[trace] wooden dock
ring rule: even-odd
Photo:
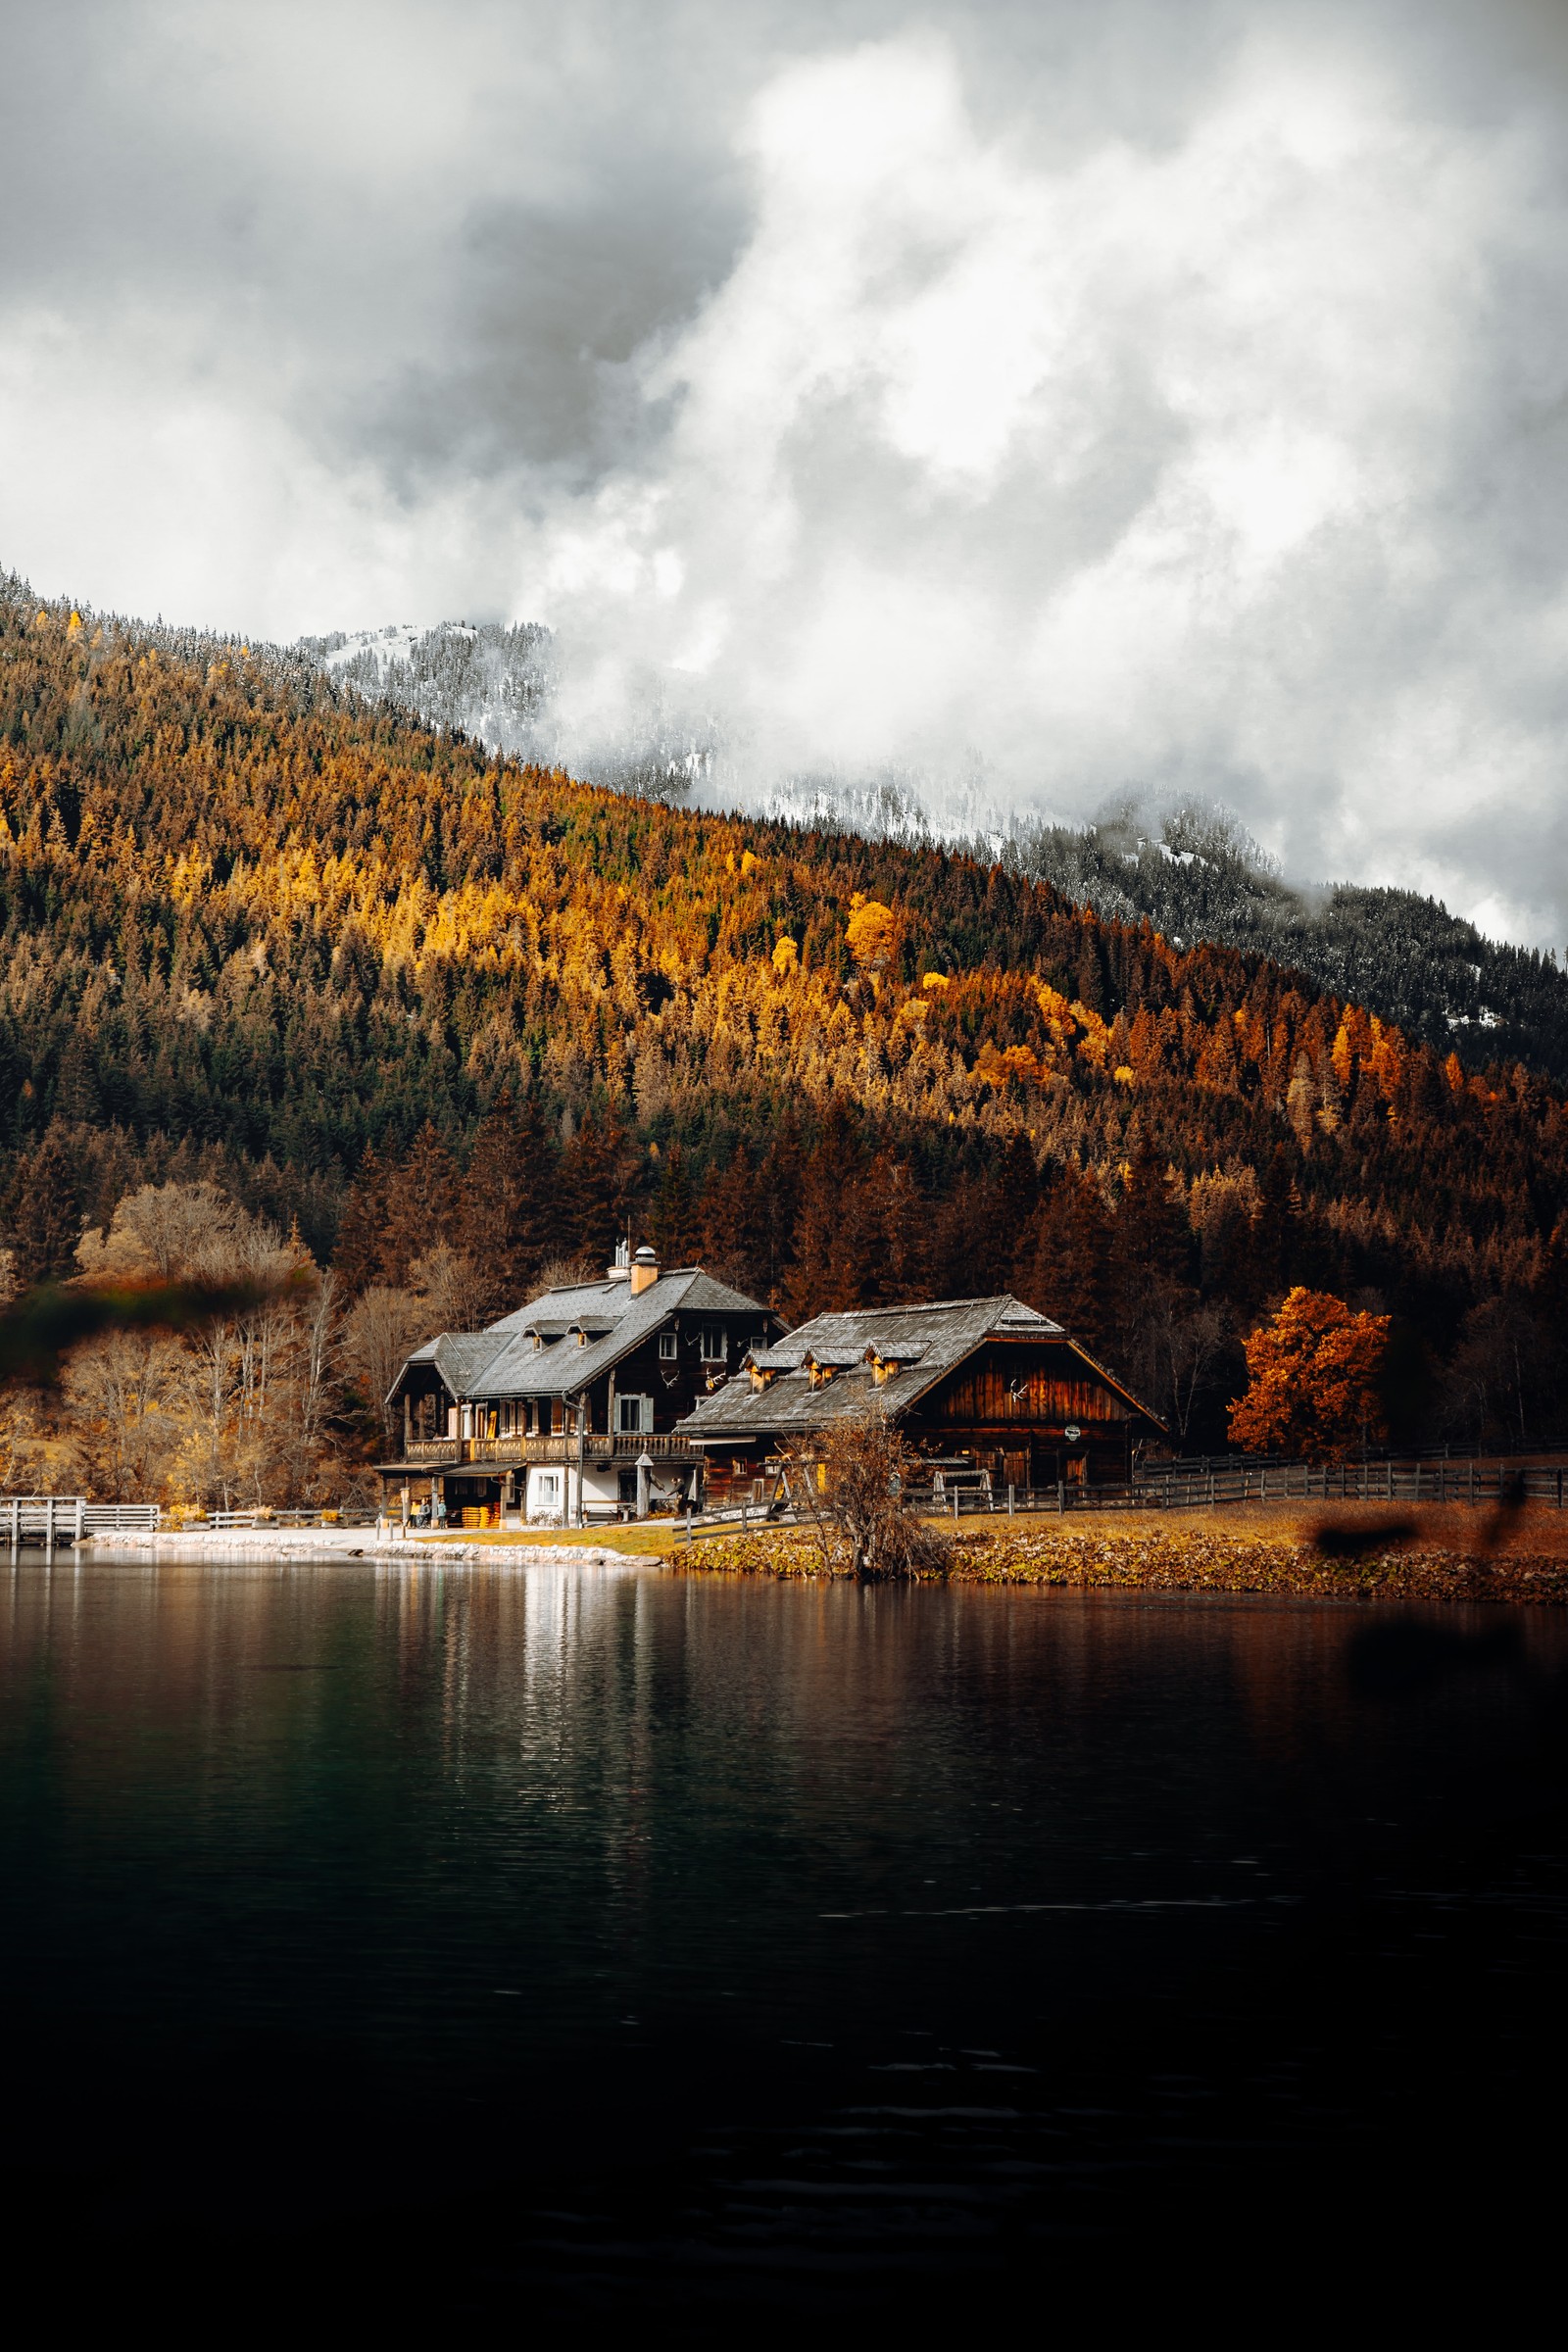
[[[49,1494],[0,1495],[0,1540],[9,1541],[11,1549],[41,1544],[48,1549],[91,1536],[133,1530],[143,1532],[159,1528],[162,1513],[158,1504],[97,1503],[79,1495]]]

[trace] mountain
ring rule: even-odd
[[[302,639],[292,654],[317,664],[335,681],[413,718],[546,767],[561,763],[568,741],[560,715],[560,653],[552,633],[538,624],[474,624],[451,622],[423,632],[410,625]],[[573,764],[588,780],[648,797],[678,800],[710,772],[717,745],[712,722],[673,712],[661,680],[641,680],[631,710],[616,724],[572,730]]]
[[[1551,955],[1496,943],[1435,900],[1406,891],[1345,884],[1292,887],[1224,808],[1190,800],[1162,807],[1129,800],[1086,827],[975,819],[965,796],[943,795],[946,821],[933,822],[929,794],[909,778],[803,773],[755,788],[727,755],[722,730],[709,714],[671,709],[666,683],[649,678],[614,731],[564,731],[558,712],[559,648],[545,628],[450,623],[424,633],[411,627],[302,640],[294,655],[319,663],[332,678],[424,721],[546,766],[567,762],[585,779],[650,797],[693,802],[915,845],[939,840],[1042,882],[1109,920],[1151,923],[1179,946],[1204,941],[1270,956],[1476,1070],[1506,1056],[1568,1083],[1568,974]]]
[[[97,616],[0,585],[0,1081],[11,1109],[2,1175],[17,1278],[68,1269],[83,1218],[101,1226],[129,1187],[174,1175],[208,1180],[337,1263],[348,1288],[402,1282],[441,1243],[503,1295],[551,1254],[605,1251],[628,1223],[679,1259],[697,1253],[794,1319],[821,1307],[1009,1289],[1065,1320],[1139,1386],[1191,1444],[1219,1434],[1244,1333],[1292,1281],[1385,1304],[1396,1318],[1395,1428],[1525,1435],[1568,1411],[1568,1125],[1560,1093],[1515,1056],[1475,1069],[1267,955],[1198,943],[1078,906],[1010,858],[733,815],[608,791],[499,754],[367,699],[309,660]]]
[[[1454,1049],[1468,1068],[1482,1068],[1501,1057],[1516,1057],[1561,1082],[1568,1081],[1568,976],[1552,954],[1498,944],[1435,900],[1407,891],[1342,884],[1303,889],[1288,885],[1226,810],[1189,802],[1159,811],[1128,806],[1089,828],[1039,826],[1017,831],[1001,847],[1007,863],[1114,920],[1149,921],[1177,945],[1205,940],[1263,955],[1301,971],[1338,995],[1359,1002],[1442,1053]]]

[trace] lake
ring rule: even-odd
[[[74,2300],[210,2309],[213,2294],[355,2314],[666,2318],[694,2338],[765,2315],[797,2323],[1147,2293],[1228,2296],[1440,2271],[1505,2259],[1510,2290],[1556,2221],[1568,1886],[1563,1830],[1568,1625],[1557,1613],[963,1588],[881,1591],[595,1569],[169,1563],[13,1559],[0,1634],[1,1976],[10,2030],[3,2131],[8,2227]]]

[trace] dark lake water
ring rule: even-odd
[[[0,1966],[9,2042],[0,2155],[8,2229],[73,2298],[316,2307],[547,2321],[600,2311],[724,2336],[737,2322],[980,2312],[1019,2298],[1233,2297],[1389,2292],[1491,2271],[1511,2294],[1558,2230],[1568,1909],[1563,1829],[1568,1624],[1555,1614],[959,1589],[877,1592],[627,1572],[74,1563],[13,1562],[0,1618]]]

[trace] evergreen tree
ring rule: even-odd
[[[554,1127],[543,1119],[536,1099],[529,1097],[518,1111],[508,1090],[477,1132],[461,1193],[461,1204],[454,1228],[456,1245],[474,1267],[488,1315],[499,1315],[523,1302],[542,1263],[558,1250],[561,1213],[559,1142]]]
[[[663,1154],[660,1180],[651,1214],[651,1231],[654,1244],[665,1268],[693,1263],[697,1253],[699,1226],[698,1205],[689,1180],[685,1153],[678,1142],[670,1145]]]
[[[425,1121],[406,1160],[387,1177],[384,1199],[384,1222],[379,1259],[380,1279],[395,1286],[407,1282],[411,1266],[443,1241],[453,1247],[464,1216],[463,1185],[452,1152],[433,1122]]]
[[[81,1233],[79,1165],[58,1125],[51,1125],[36,1149],[22,1161],[13,1185],[8,1213],[14,1252],[13,1278],[18,1288],[65,1278],[75,1272],[75,1249]]]
[[[560,1156],[560,1230],[564,1246],[607,1264],[618,1240],[625,1237],[632,1223],[643,1168],[634,1141],[613,1106],[589,1114]]]

